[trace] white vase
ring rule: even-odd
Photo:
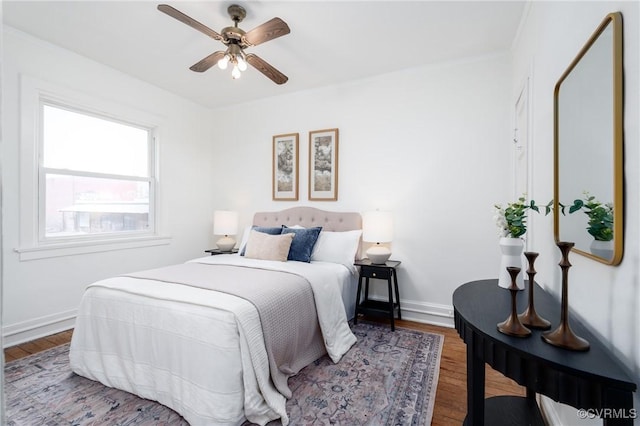
[[[499,243],[502,255],[501,259],[498,285],[503,288],[509,288],[511,285],[511,277],[506,268],[511,266],[521,268],[521,272],[517,275],[516,284],[519,290],[524,290],[524,276],[526,269],[524,266],[523,252],[524,248],[524,241],[520,238],[502,237]]]
[[[613,257],[613,249],[614,245],[613,240],[609,241],[602,241],[594,239],[591,243],[590,247],[590,251],[592,254],[607,260],[611,260]]]

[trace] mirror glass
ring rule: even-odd
[[[554,185],[554,229],[556,240],[575,242],[574,251],[604,263],[615,265],[621,263],[623,247],[623,164],[622,69],[622,18],[620,13],[612,13],[607,16],[556,84],[554,95],[555,180]]]

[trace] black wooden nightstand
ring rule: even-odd
[[[230,254],[237,253],[239,249],[235,248],[230,251],[221,251],[220,249],[216,248],[214,249],[205,250],[206,253],[210,253],[210,255]]]
[[[383,264],[374,264],[368,259],[355,261],[354,265],[360,267],[360,271],[357,294],[354,320],[354,324],[357,324],[357,317],[359,313],[380,316],[385,316],[390,319],[392,332],[395,330],[394,318],[396,308],[398,315],[398,319],[401,319],[401,315],[400,300],[397,277],[396,268],[400,265],[401,261],[390,260]],[[370,279],[376,279],[387,280],[388,288],[388,302],[379,301],[369,299],[369,287]],[[362,286],[363,278],[365,282],[365,291],[364,300],[361,301]],[[393,298],[394,290],[396,302],[394,303]]]

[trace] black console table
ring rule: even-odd
[[[592,346],[585,352],[576,352],[563,349],[545,343],[541,338],[541,331],[533,330],[531,336],[524,338],[508,336],[497,331],[497,323],[504,321],[509,314],[511,304],[509,291],[499,287],[496,280],[481,280],[462,285],[453,293],[454,319],[456,329],[467,346],[467,412],[466,425],[521,425],[542,424],[542,419],[534,397],[536,393],[544,394],[555,400],[597,415],[604,412],[603,421],[605,425],[633,425],[635,414],[633,407],[633,393],[637,387],[628,373],[591,332],[574,319],[569,318],[571,326],[576,334],[588,340]],[[485,363],[527,388],[527,397],[506,396],[484,399],[485,389]],[[560,304],[554,297],[535,284],[534,295],[536,312],[552,323],[552,331],[560,322]],[[522,313],[527,308],[527,289],[517,294],[518,312]],[[576,421],[579,414],[576,410]]]

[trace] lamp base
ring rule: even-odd
[[[386,247],[381,246],[379,245],[370,247],[366,252],[366,256],[371,260],[372,264],[383,264],[389,259],[391,255],[391,251]]]
[[[216,246],[223,252],[231,252],[234,247],[236,243],[236,242],[233,238],[226,236],[225,236],[221,238],[216,242]]]

